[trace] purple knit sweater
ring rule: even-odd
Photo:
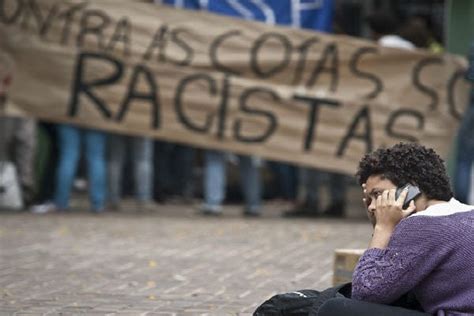
[[[439,315],[474,315],[474,211],[466,211],[466,206],[453,199],[449,202],[438,205],[424,215],[424,211],[403,220],[397,225],[386,249],[371,248],[366,251],[361,258],[353,274],[353,281],[352,298],[360,300],[387,304],[394,301],[407,292],[413,290],[418,300],[426,312]],[[442,214],[443,210],[460,204],[464,210],[460,212],[448,212]]]

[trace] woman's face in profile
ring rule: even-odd
[[[365,185],[364,195],[366,206],[369,212],[375,211],[375,203],[377,198],[383,191],[397,188],[395,184],[387,179],[382,177],[382,175],[373,175],[367,178]]]

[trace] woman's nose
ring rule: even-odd
[[[369,211],[374,212],[376,208],[375,202],[373,198],[370,204],[369,203],[368,209]]]

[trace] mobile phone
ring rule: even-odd
[[[411,184],[407,184],[407,185],[397,188],[395,197],[398,201],[398,199],[403,190],[408,189],[408,192],[406,197],[402,208],[405,209],[407,208],[412,200],[414,201],[421,193],[420,189],[418,187]]]

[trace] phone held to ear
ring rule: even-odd
[[[411,201],[416,199],[420,194],[421,196],[421,192],[418,187],[410,184],[407,184],[407,185],[397,188],[395,197],[398,201],[398,199],[403,190],[408,189],[408,192],[403,205],[403,209],[406,209],[409,205]]]

